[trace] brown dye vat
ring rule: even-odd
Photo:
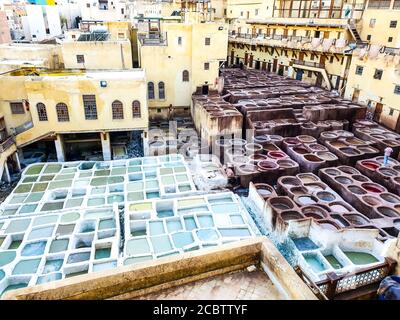
[[[260,160],[257,164],[258,168],[263,171],[270,171],[275,170],[279,168],[279,165],[276,163],[271,161],[265,160],[261,161]]]
[[[306,149],[302,147],[294,147],[293,150],[294,151],[299,154],[307,154],[309,151]]]
[[[311,144],[307,146],[314,151],[328,151],[328,149],[326,147],[316,143],[315,144]]]
[[[370,147],[359,146],[361,147],[358,147],[358,150],[364,153],[376,153],[380,151],[374,148]]]
[[[366,195],[367,196],[362,196],[362,198],[361,199],[370,206],[377,206],[382,205],[382,202],[377,198],[372,196]]]
[[[302,213],[306,216],[309,217],[313,217],[317,219],[325,218],[328,216],[328,212],[320,207],[315,205],[311,205],[309,206],[305,206],[301,208]]]
[[[300,142],[305,143],[315,143],[316,141],[317,140],[313,137],[306,135],[301,135],[297,136],[297,138]]]
[[[280,215],[284,221],[296,220],[304,218],[302,214],[296,211],[284,211],[283,213],[282,211]]]
[[[276,151],[280,149],[275,145],[272,143],[270,143],[266,145],[265,144],[264,149],[267,153],[271,151]]]
[[[293,145],[295,145],[301,143],[299,140],[300,139],[294,138],[285,138],[284,141],[286,144]]]
[[[364,142],[356,138],[352,137],[350,138],[346,138],[345,141],[351,145],[363,145],[364,143]]]
[[[260,161],[266,160],[269,158],[266,155],[262,154],[253,154],[249,155],[249,157],[250,161],[254,161],[256,163]]]
[[[348,147],[347,146],[347,145],[342,142],[338,141],[332,141],[334,142],[330,142],[330,146],[331,145],[336,148]]]
[[[295,196],[306,195],[308,194],[307,189],[301,186],[297,187],[294,187],[290,188],[290,192]]]
[[[317,156],[313,154],[308,154],[304,155],[304,157],[307,161],[314,162],[324,162],[324,160],[323,160]]]

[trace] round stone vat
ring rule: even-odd
[[[291,187],[290,190],[291,193],[296,196],[305,195],[309,194],[308,193],[306,188],[301,186],[296,186],[298,187]]]
[[[340,151],[345,154],[349,156],[353,156],[360,155],[361,153],[360,151],[355,148],[351,147],[342,147],[338,149],[340,150]]]
[[[260,160],[257,164],[258,168],[263,171],[270,171],[277,170],[279,167],[280,166],[276,163],[271,161],[265,160],[261,161]]]
[[[322,139],[325,139],[330,140],[338,138],[338,135],[336,133],[330,132],[322,132],[320,135]]]
[[[397,196],[393,194],[389,193],[381,193],[379,196],[386,201],[390,203],[399,204],[400,204],[400,197]]]
[[[331,176],[337,176],[341,174],[341,172],[339,170],[335,169],[327,169],[326,168],[325,173]]]
[[[230,140],[233,147],[234,148],[240,147],[244,147],[247,143],[246,140],[237,138],[235,138]]]
[[[297,138],[300,142],[305,143],[315,143],[316,141],[317,140],[313,137],[308,135],[301,135],[297,136]]]
[[[382,201],[378,198],[372,196],[366,195],[364,197],[363,195],[361,199],[368,205],[371,206],[378,206],[382,205]]]
[[[304,154],[304,159],[310,162],[316,163],[317,162],[322,162],[320,163],[324,162],[324,160],[320,158],[316,155],[312,154],[306,154],[305,156]]]
[[[308,145],[309,148],[314,151],[328,151],[328,150],[325,146],[315,143]]]
[[[268,160],[268,157],[266,155],[262,154],[253,154],[249,155],[249,157],[250,161],[254,161],[256,163],[260,161],[267,160]]]
[[[317,223],[323,228],[329,230],[339,230],[340,228],[340,226],[336,223],[332,221],[328,220],[321,220]]]
[[[265,199],[269,197],[274,194],[274,190],[273,187],[267,184],[259,183],[255,184],[254,185],[257,191],[257,193]]]
[[[306,149],[307,148],[302,147],[295,147],[294,146],[293,151],[299,154],[306,154],[310,152]]]
[[[311,192],[315,192],[322,191],[326,189],[326,186],[321,182],[317,182],[313,183],[307,183],[303,185]]]
[[[377,171],[383,175],[387,177],[390,177],[397,176],[399,173],[395,170],[388,168],[381,167],[380,169],[379,167]]]
[[[311,205],[309,206],[305,206],[301,208],[302,213],[307,217],[312,217],[318,220],[318,219],[322,219],[327,217],[328,216],[328,212],[320,207],[315,205]]]
[[[285,143],[289,145],[295,145],[300,144],[299,138],[298,140],[296,137],[288,137],[290,138],[285,138],[283,139],[284,143]]]
[[[303,174],[299,174],[298,177],[303,183],[306,183],[317,182],[320,180],[317,177],[312,174],[305,173]]]
[[[319,151],[315,153],[318,157],[326,161],[333,161],[338,159],[337,156],[332,153],[328,151]]]
[[[274,209],[282,211],[283,210],[289,210],[294,208],[294,204],[293,203],[290,199],[283,197],[274,197],[268,200],[270,204]]]
[[[288,159],[284,159],[282,160],[278,160],[277,163],[279,166],[279,167],[284,168],[293,168],[297,166],[298,165],[295,161]]]
[[[352,179],[348,178],[344,176],[338,176],[334,178],[335,180],[336,181],[341,184],[345,185],[350,184],[353,182]]]
[[[294,177],[285,177],[280,180],[281,184],[285,185],[287,187],[299,186],[301,185],[301,181],[298,179]]]
[[[317,192],[316,195],[320,200],[327,202],[331,202],[336,200],[336,196],[330,192],[326,191],[319,191],[321,192]]]
[[[244,164],[249,162],[249,157],[245,156],[234,156],[233,155],[232,160],[236,165],[240,164]]]
[[[360,187],[355,185],[352,185],[347,187],[351,193],[358,195],[363,195],[367,193],[365,190]]]
[[[341,213],[346,213],[352,211],[352,208],[346,203],[342,201],[335,201],[337,202],[332,202],[328,204],[332,212]]]
[[[348,227],[350,224],[347,220],[340,215],[338,214],[331,214],[330,217],[338,224],[342,227]]]
[[[368,178],[364,176],[359,174],[354,174],[356,175],[352,175],[352,179],[356,180],[354,181],[363,182],[368,182],[369,180]]]
[[[361,215],[359,214],[344,214],[343,217],[345,217],[351,224],[359,226],[360,225],[364,225],[369,223],[369,220]]]
[[[376,193],[381,193],[387,191],[383,187],[377,184],[373,183],[364,183],[360,185],[362,186],[360,187],[364,188],[367,192]]]
[[[344,173],[349,174],[360,174],[357,170],[352,167],[348,166],[341,166],[337,168]]]
[[[243,164],[238,167],[239,171],[239,174],[249,174],[257,172],[258,170],[257,166],[252,164]]]
[[[262,145],[270,141],[269,137],[265,135],[261,135],[253,137],[253,139],[252,139],[254,143],[260,144]]]
[[[398,212],[395,210],[389,207],[383,206],[379,207],[377,209],[378,212],[387,217],[396,218],[400,216]]]
[[[258,154],[262,152],[263,150],[263,146],[261,144],[253,143],[249,143],[245,145],[245,149],[247,153],[252,154]]]
[[[280,213],[281,216],[284,221],[296,220],[304,218],[302,214],[296,211],[290,210],[292,211],[285,211]]]
[[[302,205],[310,205],[315,204],[319,201],[318,200],[315,196],[311,195],[302,195],[295,197],[296,202]]]
[[[270,158],[277,159],[282,159],[287,157],[288,156],[284,153],[280,151],[271,151],[267,154]]]
[[[372,153],[376,153],[380,151],[372,147],[360,146],[356,148],[358,149],[358,150],[364,153],[368,153],[366,154]]]

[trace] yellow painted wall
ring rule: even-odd
[[[34,127],[17,136],[17,144],[24,143],[49,132],[65,133],[70,132],[87,132],[103,130],[130,130],[148,128],[148,114],[146,98],[146,83],[143,71],[136,72],[110,72],[108,76],[106,71],[99,74],[91,73],[81,76],[72,77],[64,76],[46,76],[41,79],[28,77],[6,76],[0,78],[0,85],[18,88],[21,94],[24,93],[30,104],[30,113]],[[98,120],[85,120],[82,94],[96,94]],[[70,118],[70,122],[58,122],[55,106],[60,102],[67,104]],[[123,103],[124,111],[124,120],[112,120],[112,110],[111,105],[114,100],[118,100]],[[6,126],[21,125],[28,116],[21,117],[5,113]],[[15,98],[16,94],[12,91],[2,93],[0,100],[1,110],[9,110],[8,100]],[[39,121],[36,106],[38,102],[45,103],[47,112],[48,121]],[[141,102],[141,118],[132,118],[132,103],[135,99]],[[107,88],[100,87],[100,80],[107,80]]]
[[[152,81],[155,85],[155,100],[149,100],[149,108],[167,107],[171,104],[174,106],[190,106],[192,92],[199,86],[207,82],[212,85],[218,75],[219,61],[226,59],[227,53],[227,37],[228,29],[226,24],[222,23],[174,23],[163,23],[161,29],[163,34],[167,34],[167,41],[168,45],[164,46],[152,45],[153,46],[141,45],[139,49],[140,53],[141,67],[146,70],[147,81]],[[166,98],[162,100],[158,99],[158,84],[162,80],[165,84],[165,92]],[[182,73],[185,69],[189,71],[189,82],[182,82]],[[206,36],[211,38],[209,47],[204,44]],[[209,70],[204,70],[204,65],[207,61],[210,65]],[[178,45],[178,37],[182,37],[182,45]],[[218,30],[219,26],[224,29]]]
[[[384,124],[391,128],[395,128],[400,109],[400,95],[394,93],[395,85],[400,85],[400,55],[394,56],[385,56],[382,54],[375,59],[371,59],[365,58],[360,60],[358,56],[354,56],[352,62],[349,72],[348,83],[345,93],[345,97],[351,99],[355,89],[359,89],[360,91],[359,101],[365,103],[371,102],[371,106],[374,107],[377,102],[384,105],[380,121]],[[380,80],[373,78],[376,69],[380,69],[383,70],[382,79]],[[364,67],[362,75],[356,75],[355,73],[357,65]],[[390,109],[394,109],[393,114],[389,116]]]
[[[23,66],[23,62],[33,60],[43,60],[43,64],[40,64],[40,66],[51,68],[57,68],[56,64],[58,59],[59,64],[63,63],[60,45],[40,44],[5,44],[0,46],[0,60],[19,60],[22,62],[19,64],[17,63],[12,65],[8,64],[0,64],[0,73],[9,71]]]
[[[360,25],[361,29],[359,30],[362,41],[367,41],[367,35],[371,35],[370,44],[384,45],[390,47],[400,47],[400,10],[388,9],[389,10],[375,9],[368,9],[364,11],[362,20]],[[397,28],[390,28],[390,21],[397,21]],[[374,28],[370,26],[371,19],[376,19]],[[393,38],[392,42],[389,42],[389,36]]]
[[[62,48],[63,59],[65,64],[65,68],[85,68],[90,70],[101,69],[128,69],[132,68],[132,50],[130,41],[127,38],[126,40],[110,41],[67,41],[63,43]],[[85,63],[77,63],[76,55],[84,55]]]
[[[227,18],[231,19],[235,18],[246,19],[249,17],[251,19],[255,18],[257,19],[259,18],[272,17],[273,6],[274,2],[273,0],[227,0]],[[258,8],[258,14],[256,11]],[[249,13],[247,16],[247,12]]]

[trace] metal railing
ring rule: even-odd
[[[17,127],[13,128],[12,129],[13,134],[16,135],[20,134],[32,128],[33,126],[33,122],[31,121],[29,121]]]
[[[163,34],[161,33],[159,34],[147,34],[144,36],[140,38],[141,44],[144,46],[167,46],[168,42],[167,41],[167,33]]]
[[[321,63],[308,61],[299,60],[296,60],[295,59],[294,64],[307,66],[311,67],[320,68],[325,68],[325,65]]]
[[[328,299],[333,299],[340,294],[350,291],[372,284],[377,283],[384,279],[387,276],[393,273],[397,262],[393,259],[386,257],[384,262],[381,263],[374,266],[362,269],[356,272],[340,275],[333,273],[327,273],[327,280],[320,281],[315,283]]]
[[[14,145],[15,142],[13,137],[11,136],[6,139],[6,140],[1,143],[0,144],[0,153],[4,152],[13,145]]]

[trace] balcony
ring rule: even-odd
[[[0,144],[0,153],[3,153],[4,152],[12,146],[14,145],[14,139],[11,135],[11,137],[9,137],[4,141],[1,143]]]
[[[161,34],[147,34],[139,38],[142,46],[167,46],[168,44],[167,40],[167,36],[166,32],[165,34],[159,33]]]
[[[357,46],[356,42],[351,42],[341,39],[330,39],[296,36],[272,35],[268,36],[265,34],[252,34],[236,33],[232,31],[229,34],[229,41],[232,42],[241,43],[249,45],[262,45],[266,46],[302,50],[306,50],[319,52],[323,52],[345,54],[348,49],[350,51]]]
[[[31,121],[29,121],[19,126],[12,129],[13,130],[13,134],[16,135],[20,134],[32,128],[33,128],[33,122]]]

